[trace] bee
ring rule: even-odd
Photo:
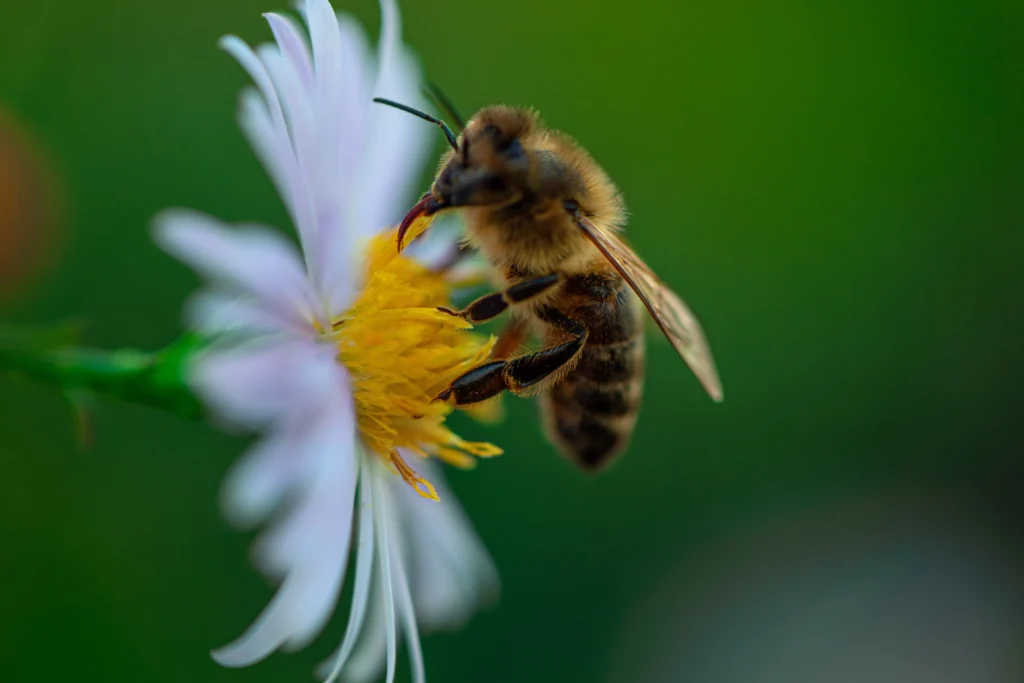
[[[507,392],[523,396],[539,395],[541,417],[550,441],[576,465],[591,472],[604,468],[626,449],[634,430],[642,396],[645,361],[642,304],[712,398],[720,402],[723,392],[710,349],[698,320],[683,301],[667,287],[619,236],[627,218],[624,203],[614,183],[583,147],[566,134],[546,127],[533,109],[501,105],[484,107],[463,126],[445,99],[441,100],[462,130],[457,137],[444,121],[397,102],[378,98],[374,101],[404,110],[440,126],[449,143],[431,187],[399,225],[398,250],[413,223],[444,211],[459,211],[465,222],[468,242],[490,260],[501,291],[482,296],[461,310],[441,310],[474,323],[486,322],[511,309],[513,318],[500,336],[490,360],[457,378],[436,397],[462,408]],[[529,332],[544,342],[540,350],[514,355]]]

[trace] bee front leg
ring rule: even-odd
[[[502,292],[497,292],[483,296],[470,304],[464,310],[456,311],[440,306],[439,310],[475,323],[485,322],[492,319],[502,313],[512,304],[522,303],[539,295],[548,290],[559,282],[559,277],[558,273],[553,273],[518,282]]]
[[[506,390],[519,394],[525,393],[558,371],[568,366],[576,360],[586,341],[587,331],[583,325],[569,318],[553,307],[548,306],[539,310],[537,314],[540,319],[571,336],[568,341],[508,360],[496,360],[472,369],[453,381],[450,386],[439,394],[436,399],[450,402],[457,406],[463,406],[479,402],[497,395]]]

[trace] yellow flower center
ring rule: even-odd
[[[369,244],[364,288],[350,310],[333,324],[332,338],[337,341],[338,357],[352,377],[357,421],[363,442],[422,496],[438,500],[435,488],[404,461],[398,449],[424,457],[435,456],[462,469],[475,466],[475,458],[497,456],[503,451],[489,443],[463,441],[444,424],[451,406],[433,399],[459,375],[487,360],[495,341],[467,331],[473,326],[464,320],[437,310],[438,306],[450,306],[451,288],[443,273],[434,272],[396,252],[396,231],[377,236]]]

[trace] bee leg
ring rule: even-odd
[[[553,273],[518,282],[502,292],[492,293],[479,298],[461,311],[456,311],[440,306],[439,310],[475,323],[488,321],[505,311],[510,305],[526,301],[539,295],[559,282],[559,277],[557,273]]]
[[[587,337],[587,330],[583,325],[571,319],[552,307],[546,307],[538,311],[538,317],[571,336],[571,340],[509,360],[498,360],[487,363],[471,370],[454,380],[451,385],[437,396],[437,400],[451,401],[457,407],[482,401],[497,395],[505,390],[518,394],[535,386],[575,360],[583,347]]]
[[[538,384],[576,361],[587,339],[588,331],[584,325],[570,318],[552,306],[544,306],[536,311],[537,318],[547,324],[559,330],[570,338],[565,342],[509,360],[504,373],[505,382],[508,389],[517,394]]]
[[[508,362],[503,360],[498,360],[483,364],[465,373],[456,379],[445,389],[436,396],[435,400],[450,402],[457,406],[464,406],[479,402],[496,396],[506,389],[503,372]]]

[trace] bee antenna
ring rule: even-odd
[[[426,95],[431,98],[436,105],[455,123],[460,133],[465,127],[465,121],[458,113],[452,102],[438,86],[431,82],[427,82],[424,88]]]
[[[448,142],[455,151],[459,151],[459,149],[456,136],[445,122],[437,118],[409,106],[388,99],[376,97],[378,98],[373,98],[373,102],[383,104],[407,112],[427,121],[438,125],[443,131]]]

